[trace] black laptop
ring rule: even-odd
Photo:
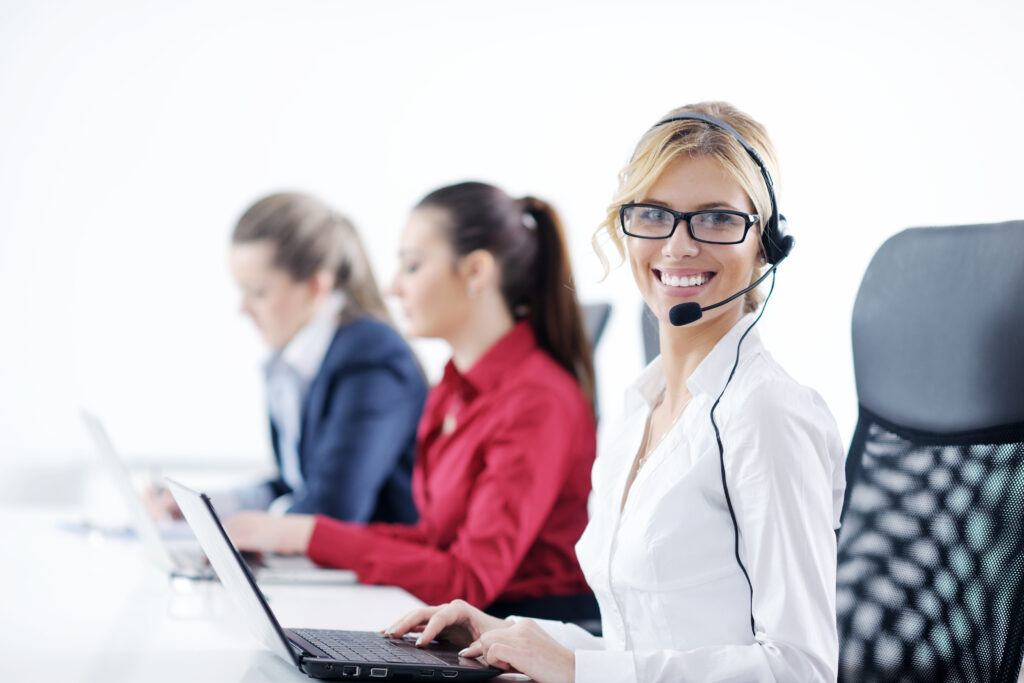
[[[474,681],[487,680],[503,673],[476,660],[458,657],[458,647],[436,641],[426,648],[418,648],[408,639],[390,639],[377,632],[312,629],[282,629],[243,559],[228,537],[208,497],[169,479],[167,483],[183,514],[224,586],[243,612],[254,633],[264,646],[308,675],[317,678],[357,680],[455,680]]]

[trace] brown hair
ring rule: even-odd
[[[429,194],[419,203],[418,208],[432,207],[443,210],[448,218],[447,237],[457,256],[463,256],[479,249],[490,251],[500,266],[502,295],[514,319],[528,319],[539,345],[561,366],[573,376],[592,405],[594,401],[594,375],[590,345],[584,330],[581,310],[575,293],[567,247],[560,219],[555,210],[543,200],[530,196],[514,199],[497,187],[479,182],[466,182],[441,188]]]
[[[301,193],[276,193],[260,199],[247,209],[238,220],[231,237],[233,244],[266,241],[274,247],[273,266],[287,273],[294,281],[304,281],[325,270],[334,273],[334,289],[345,293],[346,303],[341,313],[342,323],[362,315],[370,315],[391,324],[391,319],[383,301],[364,248],[354,226],[348,219],[317,199]]]
[[[601,238],[610,239],[621,257],[625,253],[619,222],[619,206],[640,199],[657,181],[666,168],[677,159],[684,156],[697,157],[705,156],[715,159],[744,189],[761,219],[754,236],[760,241],[760,233],[772,212],[768,192],[758,166],[732,135],[718,128],[697,120],[680,120],[651,128],[641,137],[629,162],[619,173],[619,185],[603,221],[594,234],[593,244],[607,273],[610,264],[601,246]],[[676,108],[666,114],[663,118],[684,113],[701,113],[724,121],[733,127],[758,151],[773,178],[778,178],[775,151],[764,127],[754,119],[730,104],[722,102],[704,102]],[[762,298],[756,288],[744,296],[744,313],[756,310]],[[755,268],[751,283],[761,275],[763,268]]]

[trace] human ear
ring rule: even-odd
[[[498,279],[498,265],[494,257],[489,251],[482,249],[477,249],[462,257],[458,263],[457,270],[460,277],[465,285],[468,296],[473,297],[489,287],[496,287]]]
[[[307,284],[309,291],[313,298],[318,298],[328,295],[333,291],[335,284],[335,277],[333,273],[327,270],[319,270],[307,280]]]

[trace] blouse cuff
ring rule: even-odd
[[[508,616],[507,620],[514,623],[527,619],[534,622],[551,637],[564,647],[573,650],[599,650],[603,648],[603,640],[591,634],[578,625],[559,621],[516,616]]]
[[[627,651],[591,650],[575,650],[575,680],[580,682],[611,683],[637,683],[636,671],[632,653]]]

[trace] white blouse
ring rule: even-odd
[[[734,556],[734,533],[722,487],[718,448],[708,413],[735,362],[737,341],[753,320],[753,314],[744,317],[713,349],[686,382],[693,399],[638,473],[622,510],[622,495],[651,411],[665,385],[660,359],[654,360],[628,392],[623,422],[602,445],[594,467],[591,520],[576,548],[579,561],[600,605],[604,638],[596,638],[574,625],[541,621],[541,625],[563,644],[576,650],[576,682],[791,681],[837,680],[838,648],[835,607],[836,536],[845,485],[844,452],[833,417],[820,397],[788,376],[763,347],[755,328],[742,343],[740,365],[715,414],[724,446],[728,486],[740,531],[739,552],[753,584],[753,597]],[[752,606],[756,635],[750,630]]]
[[[340,315],[346,303],[344,292],[334,291],[326,298],[311,318],[282,349],[272,351],[263,365],[266,387],[268,412],[277,430],[281,477],[293,492],[280,497],[275,501],[273,488],[266,482],[211,493],[219,514],[225,518],[242,510],[269,510],[283,514],[290,507],[293,495],[301,492],[305,485],[298,451],[301,434],[302,406],[311,385],[323,363],[338,328]]]
[[[298,450],[302,425],[302,406],[311,384],[318,373],[338,328],[340,314],[345,304],[344,292],[335,291],[328,296],[309,320],[282,349],[272,351],[264,366],[268,411],[277,430],[281,475],[294,494],[300,493],[305,485],[302,475]]]

